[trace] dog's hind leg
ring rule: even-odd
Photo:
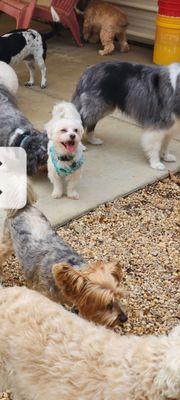
[[[99,51],[99,54],[102,56],[110,54],[113,52],[115,47],[113,42],[114,36],[113,28],[112,30],[111,27],[106,27],[106,29],[101,29],[100,34],[100,39],[102,44],[104,48],[104,49]]]
[[[41,72],[41,89],[47,88],[46,87],[47,83],[46,74],[46,68],[45,63],[43,57],[38,54],[37,56],[35,53],[34,57],[35,61],[39,68]]]
[[[129,50],[129,45],[127,41],[126,32],[124,28],[122,26],[122,30],[119,33],[118,37],[120,45],[121,52],[128,52]]]
[[[29,60],[24,60],[25,63],[30,75],[30,78],[25,85],[25,86],[29,86],[30,87],[34,85],[34,74],[35,70],[34,61],[33,59]]]
[[[164,164],[160,161],[160,154],[162,146],[163,141],[165,137],[166,133],[164,130],[148,130],[150,131],[145,131],[142,137],[142,146],[148,159],[149,159],[150,164],[153,169],[161,170],[165,170],[166,168]]]

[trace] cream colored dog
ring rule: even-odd
[[[53,185],[52,198],[61,198],[64,192],[64,183],[68,184],[66,192],[68,197],[74,199],[79,199],[79,195],[75,189],[81,175],[83,162],[84,162],[83,151],[83,146],[81,143],[82,136],[84,131],[83,128],[80,115],[73,104],[69,102],[62,101],[54,106],[52,113],[52,118],[45,126],[49,138],[48,151],[49,156],[48,159],[48,176]]]
[[[38,293],[24,287],[0,289],[0,391],[11,388],[16,400],[135,400],[180,400],[180,326],[176,327],[168,336],[121,336],[102,327],[98,327],[69,312],[62,307]]]

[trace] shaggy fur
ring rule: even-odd
[[[71,246],[63,241],[52,228],[49,222],[43,214],[32,204],[35,199],[33,195],[31,186],[29,184],[28,189],[28,199],[26,207],[18,211],[14,210],[9,210],[5,221],[3,238],[0,247],[0,266],[4,262],[9,255],[14,251],[23,269],[27,282],[30,287],[39,291],[55,301],[77,306],[81,315],[100,324],[106,325],[110,327],[115,327],[127,320],[121,300],[124,294],[120,287],[120,282],[122,279],[122,272],[119,263],[110,263],[97,262],[87,265],[82,256],[72,249]]]
[[[180,325],[173,329],[168,336],[164,335],[158,336],[120,336],[102,327],[98,327],[69,312],[62,307],[35,292],[23,287],[0,289],[0,390],[11,388],[16,400],[98,400],[180,400]]]
[[[47,40],[55,35],[55,31],[43,34],[38,33],[36,30],[30,29],[21,29],[6,33],[0,37],[0,60],[6,62],[7,64],[11,63],[13,64],[21,62],[19,61],[24,61],[28,69],[30,76],[30,78],[26,84],[26,86],[34,86],[34,80],[35,64],[38,66],[41,72],[41,89],[45,88],[47,84],[46,73],[46,68],[45,63],[47,47],[46,42]]]
[[[89,142],[93,144],[99,144],[103,141],[94,137],[94,130],[96,125],[101,118],[110,113],[117,107],[128,116],[133,118],[137,122],[144,128],[144,133],[142,137],[142,144],[143,148],[152,168],[162,170],[166,168],[160,159],[168,162],[175,161],[175,156],[168,152],[168,145],[175,129],[179,126],[180,118],[180,63],[170,65],[166,67],[148,66],[117,61],[101,62],[86,69],[80,79],[73,97],[73,101],[77,109],[80,113],[83,124],[87,131]]]
[[[7,66],[7,69],[5,77],[4,84],[2,84],[0,79],[0,146],[18,146],[23,147],[27,154],[27,170],[28,174],[32,175],[36,173],[39,167],[46,164],[47,160],[47,148],[48,140],[47,135],[36,130],[28,120],[22,113],[17,106],[14,96],[10,93],[14,92],[16,85],[16,78],[11,79],[12,76],[11,67]],[[0,77],[3,73],[4,69],[4,62],[0,66]],[[7,87],[3,85],[7,83],[8,82]],[[8,76],[10,78],[8,81]]]
[[[83,31],[83,35],[85,40],[91,43],[95,43],[99,41],[99,37],[103,47],[103,50],[98,51],[100,55],[107,55],[112,53],[115,47],[114,44],[114,39],[117,38],[120,43],[121,52],[125,52],[129,51],[129,46],[127,42],[126,34],[126,30],[128,23],[126,15],[122,12],[118,6],[105,1],[97,0],[92,0],[88,5],[85,11],[84,16]]]
[[[82,170],[82,166],[73,172],[64,177],[59,176],[53,164],[50,152],[50,147],[53,145],[57,159],[57,163],[63,172],[65,170],[82,158],[83,147],[81,143],[82,136],[84,132],[80,116],[75,107],[72,103],[63,101],[53,106],[52,118],[45,126],[49,140],[48,150],[49,155],[48,160],[48,176],[53,185],[53,189],[52,198],[58,198],[62,197],[64,190],[63,183],[65,182],[67,187],[66,192],[68,197],[72,199],[79,199],[79,195],[75,188],[81,176]]]

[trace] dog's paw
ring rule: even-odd
[[[27,81],[25,84],[26,87],[30,87],[34,86],[34,82],[30,81]]]
[[[123,333],[122,327],[118,326],[115,326],[113,330],[114,330],[114,332],[122,335]]]
[[[62,197],[62,192],[54,190],[52,193],[52,198],[57,199]]]
[[[88,142],[94,145],[101,145],[103,142],[101,139],[94,137],[88,137]]]
[[[166,168],[164,164],[159,161],[160,162],[151,162],[151,164],[150,164],[152,168],[158,170],[162,170],[160,171],[166,170]]]
[[[81,143],[81,147],[82,151],[87,151],[87,147]]]
[[[121,46],[121,52],[129,52],[130,48],[130,47],[128,43],[125,43],[125,44]]]
[[[110,54],[110,52],[105,50],[99,50],[99,55],[104,56]]]
[[[74,190],[75,191],[68,191],[67,193],[67,197],[71,199],[78,200],[80,196],[79,197],[79,193]]]
[[[47,84],[42,84],[40,85],[41,89],[45,89],[47,86]]]
[[[175,162],[176,160],[176,159],[175,155],[174,155],[170,153],[167,153],[162,155],[162,159],[166,162]]]

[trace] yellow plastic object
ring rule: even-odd
[[[180,62],[180,17],[171,17],[159,15],[157,16],[156,25],[157,23],[156,32],[155,43],[154,47],[153,62],[156,64],[169,64],[173,62]]]

